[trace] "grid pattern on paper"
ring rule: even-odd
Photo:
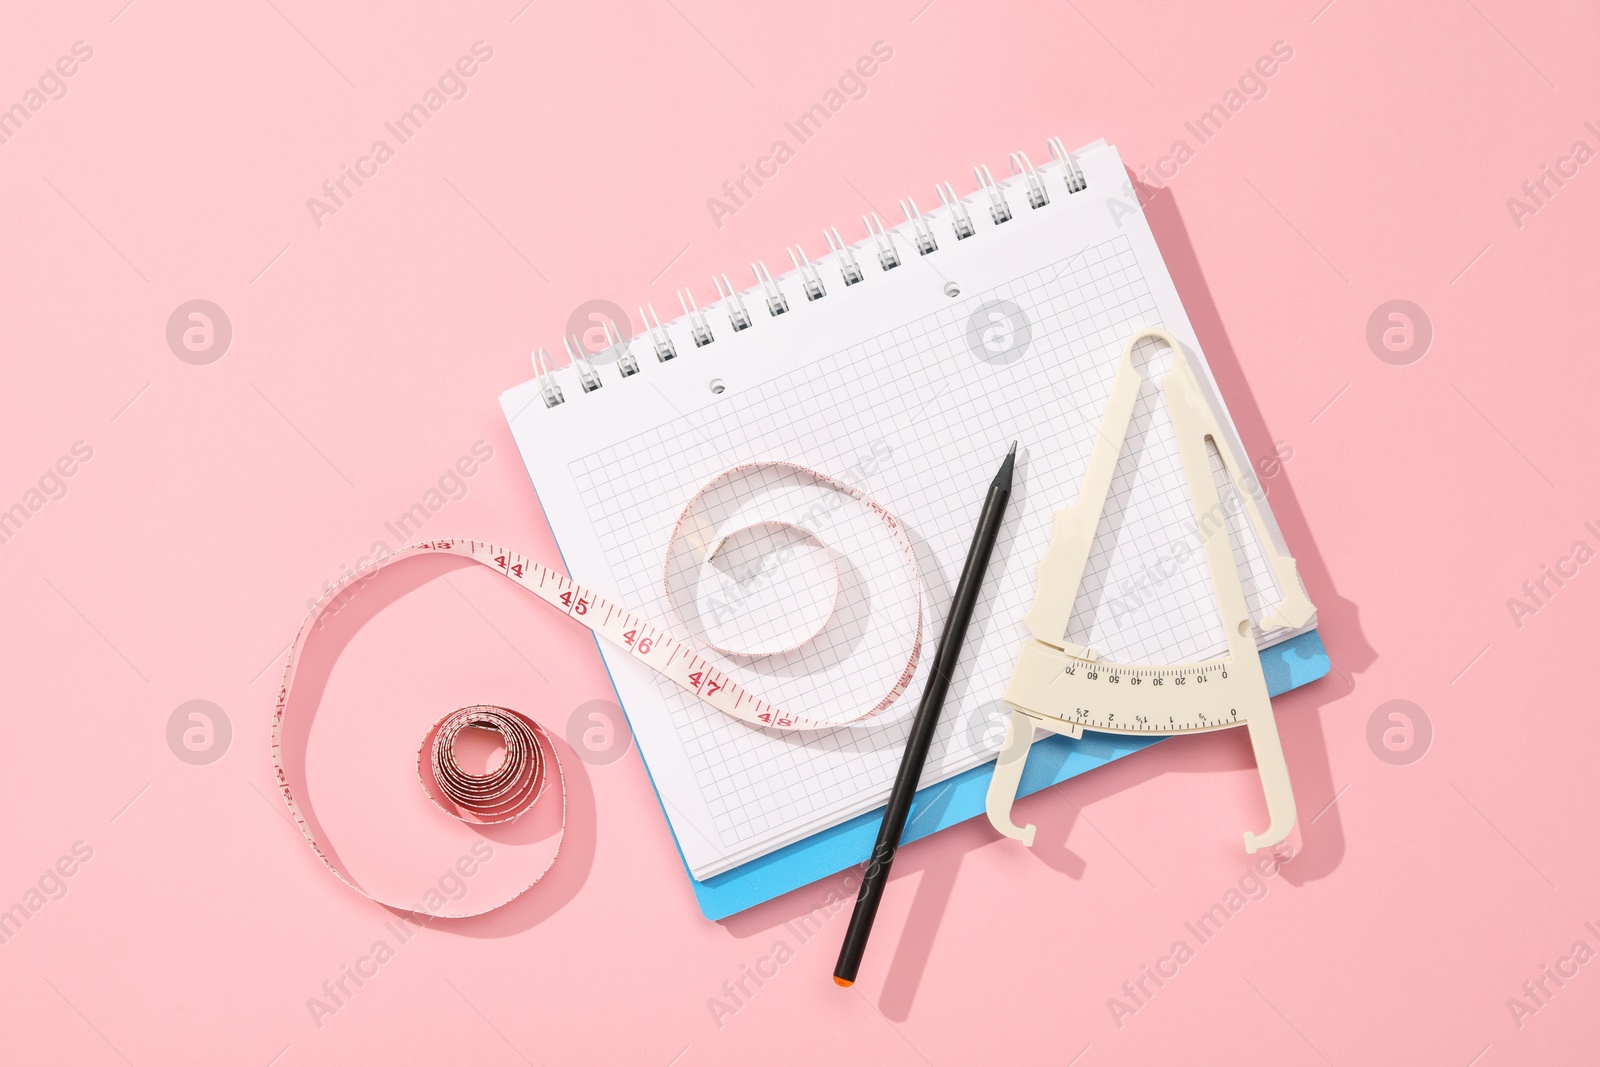
[[[783,458],[860,485],[912,530],[927,584],[925,634],[935,639],[987,485],[1009,440],[1022,441],[1019,482],[922,783],[927,784],[981,762],[994,748],[993,724],[1032,598],[1035,568],[1051,537],[1054,508],[1073,502],[1112,383],[1122,342],[1136,328],[1160,325],[1155,302],[1126,237],[1117,237],[988,292],[971,294],[713,405],[611,442],[572,463],[572,475],[618,581],[621,600],[658,619],[669,617],[660,579],[665,542],[680,509],[701,485],[724,468],[759,458]],[[1173,548],[1196,524],[1156,381],[1165,350],[1148,343],[1139,355],[1149,366],[1068,636],[1113,660],[1162,663],[1202,659],[1225,650],[1202,552],[1180,558]],[[687,825],[670,794],[685,784],[657,781],[679,834],[703,837],[725,861],[702,877],[882,803],[894,775],[931,650],[904,698],[872,726],[814,734],[770,735],[716,713],[665,681],[659,691],[715,825]],[[835,669],[783,679],[712,655],[740,683],[801,713],[860,698],[858,681]],[[1031,341],[1015,360],[980,360],[967,339],[973,320],[996,300],[1011,301],[1027,316]],[[1252,611],[1259,614],[1275,589],[1247,523],[1229,519]],[[811,654],[826,657],[831,627]]]
[[[708,616],[740,637],[724,647],[745,648],[762,636],[766,648],[791,648],[790,652],[741,661],[756,693],[781,709],[844,723],[877,705],[903,676],[914,649],[919,587],[915,560],[867,503],[792,469],[768,466],[741,473],[700,495],[688,524],[694,535],[680,538],[667,574],[686,636],[709,633]],[[830,576],[818,563],[827,557],[796,552],[794,537],[803,528],[831,551],[839,576],[838,596],[830,603],[821,595]],[[820,640],[805,640],[812,625],[832,610]],[[755,525],[775,521],[791,524],[791,529]],[[719,547],[708,562],[703,554],[712,543]],[[750,529],[723,543],[723,533]]]

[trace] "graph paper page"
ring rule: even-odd
[[[869,247],[857,250],[867,278],[846,288],[831,257],[818,263],[829,295],[807,303],[795,279],[783,279],[792,311],[770,318],[758,293],[746,296],[755,324],[734,334],[721,307],[707,313],[716,341],[697,349],[683,323],[668,326],[680,356],[658,364],[644,336],[633,345],[644,367],[627,379],[603,366],[604,387],[585,395],[571,376],[562,380],[567,402],[547,410],[532,383],[507,392],[502,402],[572,575],[663,624],[672,618],[661,578],[667,539],[686,502],[710,479],[735,464],[778,458],[848,481],[881,503],[910,530],[924,578],[924,653],[919,671],[901,700],[866,726],[803,734],[769,732],[720,714],[626,658],[603,650],[676,837],[694,876],[703,879],[884,803],[895,774],[909,725],[989,481],[1012,440],[1020,442],[1017,483],[922,781],[927,786],[993,757],[1000,738],[1001,703],[1057,508],[1074,502],[1127,335],[1144,326],[1165,326],[1202,356],[1142,216],[1111,213],[1093,190],[1120,187],[1123,171],[1114,149],[1101,145],[1081,157],[1091,189],[1072,198],[1048,168],[1053,203],[1034,212],[1018,189],[1007,190],[1015,219],[995,227],[975,198],[976,235],[959,243],[934,215],[940,250],[919,258],[908,235],[896,235],[902,264],[885,273]],[[1151,341],[1136,355],[1146,375],[1067,637],[1119,662],[1170,663],[1205,659],[1226,651],[1202,552],[1189,550],[1196,524],[1158,384],[1171,355]],[[834,717],[877,696],[843,650],[855,636],[828,628],[808,647],[773,664],[707,654],[742,685],[788,710]],[[1279,598],[1252,529],[1235,508],[1229,526],[1252,613],[1258,616]],[[878,568],[887,563],[854,541],[846,566]]]

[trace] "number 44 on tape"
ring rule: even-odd
[[[1270,824],[1262,834],[1244,833],[1248,853],[1279,844],[1290,834],[1295,821],[1295,804],[1242,585],[1225,525],[1203,544],[1228,647],[1227,657],[1201,663],[1160,666],[1119,664],[1099,659],[1094,650],[1066,643],[1064,637],[1143,377],[1133,364],[1134,346],[1149,337],[1169,345],[1174,362],[1162,385],[1197,523],[1222,511],[1205,443],[1212,441],[1252,523],[1284,601],[1260,621],[1261,629],[1303,626],[1314,614],[1292,558],[1277,550],[1256,501],[1177,340],[1162,329],[1137,332],[1127,341],[1076,506],[1057,511],[1052,543],[1039,569],[1039,587],[1026,623],[1034,638],[1024,643],[1004,699],[1012,710],[987,797],[987,814],[997,830],[1032,847],[1035,826],[1016,827],[1010,813],[1036,728],[1078,738],[1084,729],[1149,736],[1210,731],[1243,725],[1248,729],[1267,800]]]

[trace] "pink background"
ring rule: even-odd
[[[1515,220],[1506,202],[1600,125],[1594,4],[1300,2],[1240,5],[893,3],[487,2],[354,8],[291,0],[10,5],[0,37],[0,106],[18,101],[81,39],[94,53],[0,148],[1,509],[21,501],[79,440],[93,453],[0,548],[5,728],[0,908],[21,900],[77,841],[93,854],[0,948],[5,1059],[33,1063],[735,1063],[1013,1063],[1552,1064],[1600,1058],[1600,964],[1591,962],[1518,1019],[1507,1002],[1600,926],[1592,664],[1600,581],[1586,565],[1518,627],[1506,602],[1600,525],[1593,433],[1600,390],[1588,320],[1599,284],[1600,162],[1587,163],[1536,213]],[[1337,673],[1276,702],[1302,813],[1302,852],[1205,945],[1185,930],[1245,875],[1239,832],[1265,818],[1243,732],[1176,740],[1023,803],[1041,841],[1030,853],[975,821],[908,848],[896,866],[861,982],[847,993],[829,981],[844,914],[803,943],[789,924],[840,889],[837,877],[718,925],[700,919],[636,754],[602,765],[567,755],[573,824],[551,877],[507,909],[421,932],[319,1027],[306,1002],[383,937],[390,914],[334,881],[289,824],[273,789],[267,732],[284,646],[323,583],[343,573],[478,440],[494,453],[425,527],[556,555],[495,401],[586,300],[669,307],[677,285],[711,299],[710,280],[837,225],[854,240],[861,212],[949,181],[970,192],[971,164],[1105,136],[1136,170],[1155,161],[1278,40],[1294,54],[1147,210],[1253,457],[1293,449],[1269,490],[1320,614]],[[534,713],[560,734],[578,705],[612,696],[589,639],[510,590],[458,574],[385,587],[396,645],[366,642],[367,675],[332,676],[325,722],[362,715],[403,763],[419,734],[383,731],[387,675],[425,680],[428,713],[491,698]],[[752,200],[717,227],[705,203],[881,39],[894,57]],[[319,228],[305,205],[478,40],[494,49],[466,87]],[[330,760],[308,768],[330,809],[345,801],[339,847],[417,879],[406,820],[383,817],[382,790]],[[1365,339],[1369,315],[1392,298],[1414,301],[1433,323],[1432,348],[1410,366],[1379,361]],[[220,361],[191,366],[167,347],[167,318],[192,298],[223,307],[235,335]],[[222,707],[234,734],[221,760],[196,767],[168,751],[168,717],[196,698]],[[1368,719],[1388,700],[1413,701],[1434,729],[1425,759],[1393,766],[1368,743]],[[731,1014],[708,1006],[782,940],[793,954]],[[1122,992],[1182,938],[1195,955],[1148,998]]]

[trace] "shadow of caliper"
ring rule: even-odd
[[[1243,725],[1248,729],[1271,821],[1262,834],[1244,833],[1247,853],[1279,844],[1291,833],[1296,817],[1295,801],[1244,594],[1206,446],[1212,442],[1249,517],[1283,600],[1259,622],[1262,629],[1303,627],[1315,611],[1299,579],[1294,559],[1278,550],[1257,502],[1178,341],[1164,329],[1146,328],[1127,339],[1107,407],[1076,504],[1056,511],[1052,542],[1039,568],[1037,596],[1025,620],[1033,638],[1023,644],[1004,698],[1012,711],[986,800],[988,819],[1002,833],[1032,847],[1036,827],[1014,825],[1011,810],[1036,729],[1079,738],[1085,729],[1137,735],[1166,735],[1217,730]],[[1143,378],[1132,362],[1136,345],[1151,337],[1171,348],[1174,361],[1162,384],[1229,649],[1224,658],[1179,665],[1130,665],[1101,660],[1093,649],[1068,643],[1064,637]],[[1218,527],[1206,536],[1208,522]]]

